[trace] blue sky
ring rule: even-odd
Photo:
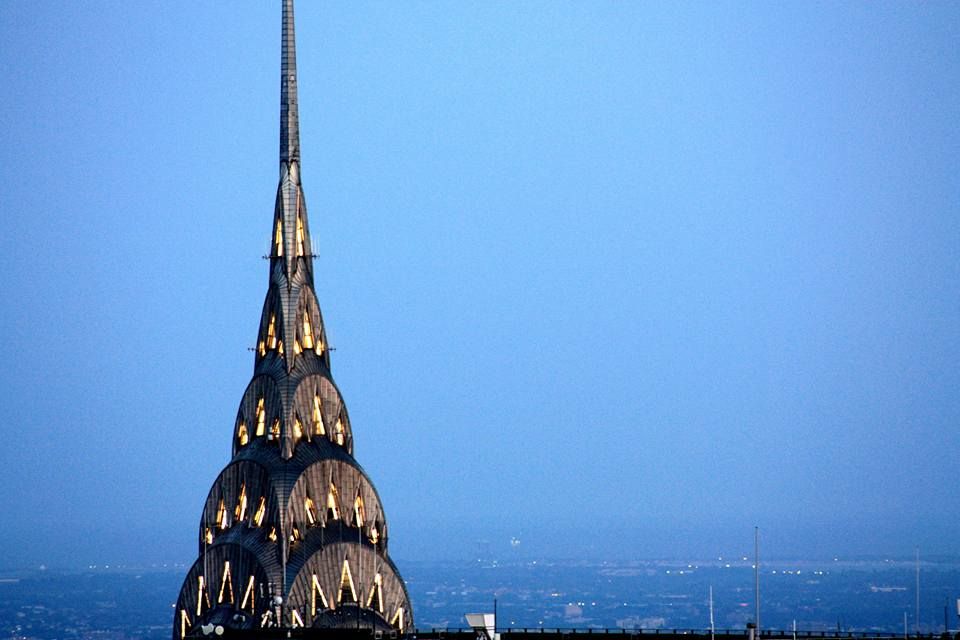
[[[516,534],[530,554],[703,555],[747,551],[757,524],[772,555],[958,552],[960,429],[960,10],[956,4],[930,3],[324,3],[300,1],[297,12],[303,176],[316,252],[317,288],[333,352],[333,372],[350,409],[358,459],[378,485],[391,525],[395,558],[468,557],[480,538],[504,546]],[[277,177],[279,2],[48,3],[0,2],[0,214],[0,327],[7,355],[0,373],[4,446],[0,464],[7,564],[192,560],[201,501],[228,457],[233,417],[253,367],[252,347],[267,283],[266,254]]]

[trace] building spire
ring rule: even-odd
[[[294,14],[293,0],[283,0],[282,15],[281,82],[281,94],[280,161],[282,165],[300,161],[296,56]]]

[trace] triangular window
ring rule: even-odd
[[[248,432],[247,427],[244,421],[241,421],[238,430],[238,441],[240,446],[245,446],[249,441],[249,436]]]
[[[264,398],[258,398],[256,413],[257,424],[256,431],[256,436],[263,436],[265,432],[265,415]]]
[[[296,230],[297,252],[297,256],[299,257],[304,255],[304,230],[303,221],[301,215],[298,213],[296,221]]]
[[[398,628],[401,633],[404,631],[405,620],[404,611],[403,607],[399,607],[396,611],[392,619],[390,624]]]
[[[376,602],[378,611],[382,614],[384,610],[383,604],[382,587],[382,579],[381,574],[377,573],[367,599],[366,606],[369,609],[372,603]]]
[[[219,529],[224,530],[229,526],[227,520],[227,513],[224,501],[221,497],[219,502],[217,514],[217,525]]]
[[[308,308],[305,308],[303,312],[302,328],[303,340],[303,347],[306,349],[312,349],[314,346],[313,330],[311,322]]]
[[[205,579],[203,575],[199,575],[198,578],[198,594],[197,599],[196,614],[198,617],[202,615],[204,611],[208,610],[211,606],[209,596],[206,589]]]
[[[218,604],[223,603],[225,594],[228,595],[230,604],[234,604],[234,595],[232,585],[232,578],[230,570],[230,562],[225,560],[220,590],[218,597]]]
[[[265,496],[260,496],[253,518],[253,522],[254,526],[259,527],[261,526],[264,518],[265,512]]]
[[[267,348],[272,350],[278,347],[276,332],[276,315],[272,313],[268,325],[266,343],[267,341]]]
[[[306,518],[309,524],[312,525],[316,524],[317,519],[316,514],[316,508],[313,500],[309,496],[304,499],[304,509]]]
[[[322,416],[322,402],[319,394],[316,394],[313,400],[312,421],[313,423],[314,435],[325,435],[325,431]]]
[[[358,527],[362,527],[365,520],[363,496],[358,492],[354,502],[354,524]]]
[[[333,482],[331,481],[327,498],[327,502],[326,506],[328,514],[328,520],[340,520],[339,503],[339,498],[337,489]]]
[[[349,602],[357,602],[358,600],[348,561],[346,558],[343,564],[341,575],[340,588],[338,598],[338,602],[340,603],[344,602],[344,595],[345,591],[348,591]]]
[[[252,615],[255,611],[255,577],[251,574],[240,606],[241,611],[246,609],[249,601],[249,610]]]
[[[312,584],[311,589],[312,593],[311,600],[311,615],[315,617],[317,610],[318,598],[324,609],[329,608],[328,602],[323,591],[316,574],[312,574]]]
[[[283,224],[282,220],[279,216],[276,223],[274,242],[274,251],[276,257],[283,257]]]
[[[242,521],[245,517],[247,506],[247,499],[245,483],[242,483],[240,493],[234,513],[237,521]]]

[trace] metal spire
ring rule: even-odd
[[[295,32],[293,0],[283,0],[282,17],[281,84],[281,95],[280,158],[281,164],[299,163],[300,156],[296,59]]]

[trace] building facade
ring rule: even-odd
[[[313,283],[313,260],[307,212],[301,182],[293,0],[282,0],[280,175],[272,224],[268,289],[259,324],[253,376],[242,397],[234,426],[232,458],[214,482],[203,507],[198,534],[199,556],[187,574],[175,606],[173,640],[217,627],[232,630],[295,628],[360,628],[404,631],[414,623],[406,587],[388,554],[388,528],[384,509],[373,483],[353,457],[353,435],[347,409],[332,376],[325,330]]]

